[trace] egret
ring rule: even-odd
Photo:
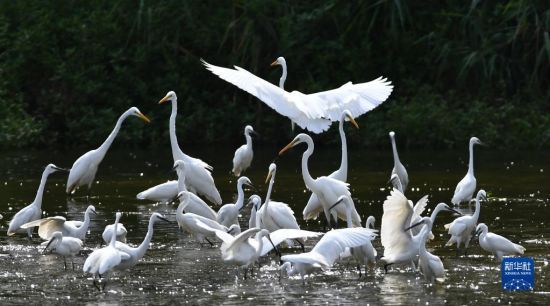
[[[252,228],[257,227],[261,228],[261,227],[257,222],[257,213],[259,210],[262,204],[261,199],[261,197],[257,195],[253,195],[249,197],[247,205],[251,205],[251,211],[249,221],[249,228]]]
[[[135,107],[131,107],[120,116],[114,128],[110,134],[100,147],[94,150],[89,151],[77,159],[70,170],[66,186],[66,194],[73,194],[77,188],[81,186],[87,185],[89,192],[99,166],[118,133],[124,120],[130,116],[136,116],[148,123],[151,121]]]
[[[303,282],[305,282],[304,276],[319,268],[324,269],[330,268],[345,250],[345,249],[362,245],[375,238],[376,234],[373,230],[364,228],[346,228],[328,231],[319,241],[310,252],[298,254],[285,255],[281,257],[282,264],[280,268],[282,273],[284,271],[290,276],[296,274],[300,274]]]
[[[175,201],[179,200],[180,203],[185,202],[185,211],[188,212],[197,214],[213,220],[217,219],[218,214],[200,198],[195,194],[186,190],[185,182],[188,175],[187,170],[187,164],[181,160],[177,160],[174,164],[174,170],[176,170],[178,177],[178,193],[174,200]]]
[[[401,185],[401,189],[398,188],[403,194],[404,194],[406,189],[409,182],[408,175],[406,170],[404,166],[400,161],[397,150],[396,146],[395,137],[395,131],[390,131],[389,134],[391,140],[393,155],[394,162],[394,166],[392,170],[392,175],[395,174],[397,175],[400,181]],[[394,183],[394,188],[397,188],[396,185]]]
[[[422,228],[420,233],[419,260],[419,268],[424,276],[425,280],[433,283],[436,280],[440,281],[444,281],[445,277],[445,272],[443,264],[440,258],[430,253],[426,249],[426,243],[431,232],[432,226],[433,225],[431,217],[423,217],[421,221],[416,224],[412,225],[411,228],[415,227],[421,224],[425,224]]]
[[[218,211],[216,221],[224,226],[229,227],[233,224],[239,224],[238,219],[239,213],[242,208],[244,204],[244,194],[243,185],[252,185],[252,184],[248,177],[243,176],[238,179],[237,184],[237,193],[238,195],[235,204],[232,203],[223,205]]]
[[[45,186],[48,176],[52,173],[58,171],[68,171],[65,169],[59,168],[53,164],[49,164],[43,171],[39,187],[36,194],[34,201],[16,213],[10,222],[7,232],[8,237],[18,232],[26,232],[28,237],[32,239],[32,228],[23,229],[19,228],[24,224],[33,221],[37,220],[41,217],[42,213],[42,209],[41,208]]]
[[[452,208],[448,205],[444,203],[439,203],[434,209],[430,215],[430,218],[433,226],[436,217],[441,211],[445,211],[457,214],[461,216],[463,214],[458,211]],[[413,223],[417,223],[421,221],[422,217],[420,216],[421,214],[416,211],[416,207],[415,205],[414,212],[414,216],[415,218],[410,222]],[[432,240],[435,238],[432,232],[430,231],[428,235],[428,240]],[[416,234],[420,232],[420,230],[415,230],[415,228],[411,229],[411,230],[413,234]],[[425,198],[422,198],[417,204],[423,200]]]
[[[267,229],[269,232],[273,232],[279,229],[295,229],[299,230],[300,228],[297,222],[293,211],[286,203],[271,201],[271,195],[275,179],[277,169],[275,163],[270,163],[269,170],[266,180],[266,184],[269,180],[269,185],[264,204],[261,207],[256,214],[256,217],[259,221],[257,226],[263,229]],[[285,242],[291,247],[294,245],[290,239]],[[299,240],[295,240],[301,245],[303,251],[304,247],[303,241]]]
[[[176,212],[176,220],[180,229],[184,230],[194,237],[201,245],[205,241],[209,243],[212,247],[214,244],[208,238],[216,237],[215,230],[220,230],[226,232],[236,233],[240,233],[240,228],[238,224],[233,224],[228,228],[214,220],[192,213],[184,213],[184,208],[186,204],[182,202],[179,205]],[[199,223],[206,224],[207,228],[203,226],[198,225]]]
[[[367,83],[354,84],[349,82],[338,88],[330,90],[307,95],[297,91],[289,92],[272,84],[237,66],[233,69],[215,66],[203,61],[201,62],[213,73],[224,80],[255,96],[280,114],[289,118],[301,127],[315,133],[320,133],[328,129],[333,121],[338,121],[343,110],[349,109],[355,118],[373,109],[386,100],[393,90],[392,83],[381,77]]]
[[[115,233],[115,224],[110,224],[105,227],[103,232],[102,235],[104,242],[108,244],[111,240],[111,238],[113,234],[114,231]],[[118,226],[116,232],[116,241],[120,241],[121,242],[126,243],[126,239],[127,231],[123,224],[118,222]]]
[[[460,204],[462,202],[468,202],[471,200],[476,189],[476,179],[474,175],[474,145],[477,144],[484,145],[477,137],[471,137],[469,143],[469,162],[468,171],[464,178],[457,184],[454,194],[452,198],[451,202],[456,205]]]
[[[86,259],[83,268],[83,272],[92,274],[95,286],[101,291],[100,287],[96,283],[96,277],[102,278],[104,276],[112,269],[119,265],[122,260],[128,260],[132,257],[128,253],[121,251],[116,248],[116,235],[111,235],[111,240],[107,246],[93,251]],[[118,229],[118,223],[122,214],[117,211],[114,226],[115,233]],[[102,285],[104,290],[106,284]]]
[[[172,180],[152,187],[137,194],[136,198],[140,200],[147,200],[164,203],[168,203],[177,195],[178,191],[178,181]]]
[[[488,228],[486,224],[482,223],[477,225],[476,234],[479,235],[479,243],[482,248],[486,251],[491,253],[495,255],[499,261],[502,261],[503,256],[512,255],[521,255],[525,253],[525,248],[521,245],[512,243],[511,241],[504,237],[494,233],[488,232]]]
[[[170,101],[172,105],[172,109],[169,121],[169,130],[172,153],[174,161],[181,160],[185,162],[187,167],[187,172],[186,187],[191,192],[205,196],[208,200],[219,205],[223,202],[216,187],[211,173],[213,167],[201,160],[187,155],[180,149],[176,135],[176,127],[175,123],[177,114],[177,97],[174,91],[170,91],[159,101],[159,105]]]
[[[282,68],[282,74],[279,80],[279,88],[283,90],[284,90],[284,86],[287,76],[287,68],[286,61],[284,57],[278,57],[275,61],[271,63],[271,67],[272,66],[280,65]],[[294,121],[291,118],[291,130],[294,131],[295,125]]]
[[[60,232],[63,237],[72,237],[84,240],[90,224],[90,214],[98,215],[97,214],[93,205],[89,205],[84,214],[84,221],[67,221],[65,217],[60,216],[48,217],[27,223],[21,226],[21,228],[30,228],[38,226],[38,233],[41,238],[48,241],[52,236],[54,232]]]
[[[74,270],[74,264],[73,257],[80,252],[83,243],[82,240],[74,237],[64,237],[62,233],[58,231],[52,233],[51,238],[47,241],[44,242],[40,245],[45,246],[44,253],[50,249],[54,252],[64,257],[64,269],[67,270],[66,261],[66,257],[70,257],[73,270]]]
[[[362,245],[348,249],[350,253],[354,257],[359,264],[357,268],[360,278],[362,273],[361,269],[360,264],[364,264],[366,268],[370,264],[374,265],[376,262],[377,251],[373,246],[371,240]],[[347,228],[353,228],[352,219],[352,213],[354,206],[352,198],[349,196],[344,195],[339,197],[338,201],[331,207],[331,209],[340,204],[340,202],[344,204],[346,208],[347,218]],[[374,228],[375,217],[369,216],[366,221],[365,228],[369,229]],[[372,231],[377,232],[376,229]]]
[[[280,150],[279,155],[283,154],[284,152],[300,143],[307,143],[307,149],[302,156],[302,174],[306,187],[316,194],[322,205],[328,226],[331,226],[331,213],[335,221],[339,218],[346,220],[346,212],[344,207],[337,207],[331,212],[329,210],[331,205],[335,203],[340,195],[351,195],[349,191],[349,184],[343,182],[329,177],[324,176],[313,179],[309,173],[308,164],[309,157],[313,154],[314,148],[314,144],[312,138],[308,135],[303,133],[298,135],[286,146]],[[361,220],[355,208],[352,213],[352,221],[355,226],[360,226]]]
[[[153,213],[150,217],[148,226],[148,230],[146,235],[142,243],[137,247],[131,247],[124,243],[117,241],[115,243],[115,248],[127,254],[131,257],[127,259],[121,259],[121,262],[114,269],[121,270],[127,269],[136,265],[137,263],[145,254],[150,245],[152,239],[154,228],[154,224],[158,221],[169,222],[165,217],[158,213]]]
[[[235,152],[233,160],[233,165],[232,172],[235,176],[239,177],[250,165],[252,161],[253,157],[253,150],[251,134],[256,134],[251,126],[247,125],[244,130],[244,135],[246,140],[246,144],[240,146]]]
[[[341,141],[341,163],[339,168],[328,176],[329,177],[343,182],[347,182],[348,166],[348,160],[347,143],[346,136],[344,130],[344,122],[347,118],[356,128],[360,128],[357,123],[348,110],[344,110],[340,118],[339,126],[339,130]],[[315,219],[318,217],[319,213],[323,211],[323,207],[317,197],[313,192],[308,201],[306,206],[303,211],[303,216],[304,220]]]
[[[445,229],[448,229],[448,233],[452,236],[446,244],[446,247],[456,243],[457,247],[457,257],[461,244],[464,244],[464,250],[466,255],[467,249],[473,233],[476,227],[480,212],[480,200],[482,199],[487,200],[486,193],[483,189],[478,191],[475,201],[476,203],[475,211],[473,215],[469,216],[463,216],[456,219],[451,223],[445,225]]]

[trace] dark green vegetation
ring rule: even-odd
[[[372,146],[388,145],[387,133],[391,128],[398,133],[399,141],[409,146],[453,147],[466,145],[469,137],[474,134],[494,147],[548,148],[550,144],[549,76],[550,72],[550,12],[547,1],[311,1],[212,1],[0,1],[0,143],[4,146],[35,146],[39,145],[96,146],[105,138],[122,112],[134,104],[154,120],[147,128],[137,120],[128,120],[116,143],[157,145],[169,142],[167,124],[169,107],[155,104],[169,90],[175,90],[179,98],[178,134],[181,142],[242,142],[242,127],[250,122],[269,141],[286,142],[291,136],[289,121],[256,100],[206,71],[199,62],[200,58],[221,66],[239,65],[276,84],[281,71],[268,66],[278,56],[285,56],[290,67],[286,89],[311,92],[335,88],[348,81],[363,82],[384,75],[397,86],[389,101],[360,120],[361,129],[351,133],[351,143]],[[320,142],[338,141],[333,128],[328,134],[319,137]]]

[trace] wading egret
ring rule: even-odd
[[[117,227],[116,234],[116,241],[120,241],[121,242],[126,243],[126,239],[127,231],[123,224],[119,222]],[[115,224],[110,224],[105,227],[103,232],[102,235],[104,242],[108,244],[111,240],[111,238],[115,229]]]
[[[135,107],[131,107],[120,116],[114,128],[110,134],[100,147],[94,150],[89,151],[77,159],[70,170],[66,186],[66,194],[73,194],[77,188],[81,186],[87,186],[89,192],[99,166],[118,133],[124,120],[130,116],[136,116],[148,123],[151,121]]]
[[[74,266],[73,257],[79,253],[82,247],[83,242],[80,239],[72,237],[64,237],[62,233],[58,231],[53,232],[49,241],[44,242],[40,245],[45,246],[44,253],[48,250],[50,250],[64,257],[64,269],[67,270],[66,261],[66,257],[70,257],[73,270],[74,270]]]
[[[185,203],[180,203],[176,211],[176,220],[180,229],[186,231],[196,239],[200,243],[208,242],[212,246],[214,245],[212,241],[207,238],[212,237],[210,238],[216,237],[215,230],[218,230],[235,234],[240,233],[240,228],[238,224],[234,224],[229,228],[220,224],[216,221],[193,213],[184,213]]]
[[[397,175],[400,181],[401,185],[401,189],[397,188],[396,184],[392,185],[399,190],[404,194],[406,189],[409,182],[408,175],[406,170],[404,166],[400,161],[397,150],[395,139],[395,131],[390,131],[389,134],[391,141],[394,162],[394,166],[392,170],[392,175],[395,174]],[[392,182],[393,184],[393,180],[390,179]]]
[[[136,198],[140,200],[148,200],[157,202],[166,203],[170,202],[178,193],[178,183],[176,180],[172,180],[152,187],[137,194]]]
[[[252,206],[251,209],[249,221],[249,228],[253,228],[256,227],[261,228],[261,224],[257,224],[257,213],[259,210],[262,204],[261,199],[261,197],[257,195],[253,195],[249,197],[248,201],[247,206],[250,205]]]
[[[349,191],[349,184],[343,182],[330,177],[322,176],[315,179],[312,178],[309,172],[308,165],[308,159],[313,154],[314,148],[314,144],[312,138],[308,135],[303,133],[298,135],[286,146],[280,150],[279,155],[283,154],[284,152],[300,143],[307,143],[307,149],[302,156],[302,174],[306,187],[314,193],[316,194],[322,205],[328,226],[331,226],[331,214],[335,221],[339,218],[346,221],[346,212],[344,207],[339,206],[329,212],[331,205],[335,203],[341,195],[351,195]],[[352,221],[355,226],[361,226],[361,220],[355,208],[352,213]]]
[[[128,254],[131,257],[127,259],[121,259],[121,262],[114,269],[121,270],[127,269],[136,265],[137,263],[145,254],[150,245],[152,239],[154,228],[154,224],[159,221],[169,222],[165,217],[158,213],[153,213],[149,219],[148,230],[146,235],[142,243],[137,247],[131,247],[124,243],[117,241],[115,242],[115,246],[118,250]]]
[[[31,238],[32,236],[32,228],[22,229],[20,228],[23,224],[40,219],[42,212],[41,208],[44,190],[47,179],[50,174],[57,171],[68,171],[52,164],[48,164],[45,168],[42,174],[41,180],[35,198],[33,202],[16,213],[10,222],[7,232],[8,237],[15,234],[15,233],[26,232],[28,237]]]
[[[242,145],[235,151],[233,160],[233,164],[232,173],[238,178],[251,164],[253,157],[253,148],[251,134],[256,134],[251,126],[247,125],[244,130],[244,135],[246,140],[246,144]]]
[[[468,202],[471,200],[476,189],[476,179],[474,175],[474,145],[477,144],[484,145],[477,137],[471,137],[469,144],[469,160],[468,171],[464,178],[457,184],[454,194],[452,198],[451,202],[456,205],[460,204],[462,202]]]
[[[319,241],[310,252],[299,254],[283,255],[280,260],[284,262],[280,267],[281,273],[284,271],[290,276],[299,273],[303,282],[305,275],[310,273],[317,269],[328,269],[340,258],[340,254],[347,248],[363,245],[372,240],[377,236],[374,230],[363,228],[347,228],[345,229],[338,229],[327,232]]]
[[[478,192],[475,200],[476,204],[475,211],[473,215],[469,216],[463,216],[456,219],[451,223],[445,225],[445,229],[448,229],[448,233],[452,236],[446,244],[446,246],[450,246],[456,242],[457,248],[457,257],[458,255],[461,244],[464,244],[464,251],[466,255],[468,246],[473,234],[476,227],[480,212],[480,200],[482,199],[486,200],[487,199],[485,191],[481,189]]]
[[[499,261],[502,261],[503,256],[514,255],[520,255],[524,254],[525,248],[521,245],[512,243],[511,241],[504,237],[494,233],[488,232],[488,228],[486,224],[482,223],[477,225],[476,234],[479,235],[479,243],[482,248],[486,251],[491,253],[495,255]]]
[[[273,244],[273,245],[269,243],[268,238],[264,237],[262,238],[263,242],[263,247],[260,255],[263,256],[270,252],[274,246],[278,246],[280,244],[284,241],[293,240],[304,240],[302,239],[317,237],[325,233],[307,231],[303,230],[295,229],[280,229],[269,233]]]
[[[94,205],[89,205],[84,214],[84,221],[67,221],[65,217],[61,216],[48,217],[27,223],[21,226],[21,228],[29,228],[38,226],[38,233],[41,238],[48,241],[52,236],[54,232],[60,232],[63,237],[72,237],[84,240],[90,224],[90,214],[97,215]]]
[[[440,281],[444,281],[445,277],[445,272],[443,264],[440,258],[428,252],[426,248],[426,243],[431,232],[432,226],[433,225],[431,217],[423,217],[421,221],[416,224],[412,225],[411,228],[415,227],[421,224],[425,224],[422,228],[420,232],[419,261],[419,268],[423,275],[426,280],[433,283],[436,280]]]
[[[217,213],[200,198],[195,194],[186,190],[185,182],[188,175],[187,168],[187,163],[180,160],[177,160],[174,164],[174,170],[176,170],[178,177],[178,188],[179,192],[174,200],[176,201],[179,199],[180,203],[186,202],[185,211],[189,213],[194,213],[216,221],[217,217]]]
[[[340,118],[339,127],[339,132],[341,140],[341,163],[339,168],[328,176],[329,177],[343,182],[347,182],[348,168],[348,160],[347,143],[346,136],[344,130],[344,122],[347,118],[356,128],[360,128],[354,119],[351,114],[348,110],[344,110]],[[308,201],[306,206],[303,211],[303,216],[304,220],[315,219],[318,217],[319,213],[323,212],[323,207],[317,197],[313,192]]]
[[[214,182],[211,172],[213,167],[201,160],[187,155],[180,149],[176,135],[176,131],[177,99],[175,92],[171,91],[159,101],[159,105],[170,101],[172,105],[172,109],[169,121],[169,131],[172,154],[174,161],[181,160],[186,163],[187,171],[186,184],[187,188],[190,192],[202,195],[212,202],[219,205],[222,204],[222,200]]]
[[[281,88],[254,75],[246,70],[236,66],[232,69],[212,65],[202,60],[203,64],[213,73],[224,80],[255,96],[280,114],[289,118],[301,127],[315,133],[320,133],[328,129],[333,121],[338,121],[344,109],[349,109],[355,118],[373,109],[386,100],[393,90],[392,83],[381,77],[367,83],[354,84],[349,82],[336,89],[310,94],[304,94],[297,91],[288,92]]]
[[[223,205],[218,211],[216,221],[224,226],[229,227],[233,224],[239,224],[238,219],[239,214],[244,204],[244,194],[243,185],[247,185],[252,186],[252,184],[248,177],[243,176],[238,179],[237,184],[237,193],[238,195],[235,204],[232,203]]]

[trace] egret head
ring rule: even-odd
[[[343,203],[347,206],[350,205],[350,201],[351,199],[349,195],[343,195],[339,197],[337,201],[333,204],[331,206],[329,209],[329,211],[336,207],[337,206],[341,203]]]
[[[488,232],[488,228],[486,224],[482,223],[479,223],[476,228],[476,230],[475,235],[479,236],[480,235],[483,233],[487,233]]]
[[[135,116],[143,120],[148,123],[150,123],[150,119],[140,112],[138,108],[136,107],[132,107],[127,111],[129,115]]]
[[[185,163],[181,160],[176,160],[174,163],[172,170],[175,171],[180,171],[185,169]]]
[[[150,222],[153,223],[155,223],[157,221],[163,221],[167,223],[169,223],[169,220],[162,215],[163,214],[157,213],[153,213],[150,218]]]
[[[439,203],[434,210],[435,211],[442,211],[442,210],[451,212],[461,215],[463,214],[452,208],[448,205],[445,203]]]
[[[424,224],[431,230],[432,224],[431,218],[429,217],[423,217],[419,222],[412,225],[404,230],[406,232],[411,229],[417,226]]]
[[[271,163],[269,167],[268,174],[266,178],[265,183],[267,183],[270,179],[271,178],[275,176],[276,172],[276,165],[275,163]]]
[[[86,213],[94,213],[92,214],[97,215],[95,207],[93,205],[89,205],[86,210]]]
[[[484,145],[484,143],[483,143],[476,137],[471,137],[470,141],[470,145],[478,144],[480,145]]]
[[[174,91],[170,91],[157,103],[162,104],[168,102],[177,101],[177,97]]]
[[[478,201],[483,200],[487,201],[487,196],[485,191],[486,190],[480,189],[477,194],[476,198]]]
[[[284,57],[278,57],[275,61],[271,63],[271,66],[281,65],[281,66],[285,65],[286,67],[286,59],[285,61]]]
[[[53,164],[48,164],[46,167],[45,172],[47,172],[49,174],[57,171],[68,172],[70,171],[67,169],[61,168]]]
[[[243,176],[239,178],[237,182],[238,186],[241,186],[246,185],[252,187],[253,187],[253,186],[249,178],[245,176]]]
[[[249,197],[247,205],[252,205],[254,209],[259,210],[259,209],[261,205],[261,197],[257,195],[253,195]]]
[[[226,232],[232,235],[237,235],[241,233],[241,229],[239,225],[237,224],[232,224]]]
[[[376,221],[374,216],[369,216],[366,221],[365,224],[365,228],[374,228],[375,221]]]
[[[390,138],[394,138],[395,136],[395,132],[394,131],[390,131],[389,134]]]
[[[349,120],[356,128],[360,128],[359,127],[357,123],[353,117],[350,111],[348,110],[344,110],[341,117],[341,120]]]
[[[300,134],[299,134],[287,145],[282,149],[279,151],[279,155],[283,154],[284,152],[297,145],[298,144],[305,142],[310,146],[313,145],[313,141],[311,137],[309,135],[302,133]]]
[[[48,249],[49,251],[50,246],[54,249],[56,248],[58,244],[62,241],[63,236],[61,232],[57,231],[55,232],[54,232],[50,238],[50,239],[46,245],[46,246],[43,252],[44,254]]]

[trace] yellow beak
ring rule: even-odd
[[[162,104],[168,101],[169,100],[169,96],[168,95],[164,97],[158,102],[158,104]]]
[[[284,148],[279,151],[279,155],[283,154],[286,151],[294,146],[297,141],[296,139],[292,141],[284,147]]]
[[[276,60],[269,65],[271,66],[275,66],[280,64],[276,61],[278,60]]]
[[[267,183],[271,177],[272,176],[272,172],[270,171],[269,171],[265,181],[266,185]]]
[[[353,117],[349,116],[348,117],[349,119],[354,126],[358,129],[359,129],[359,127],[357,123]]]
[[[150,123],[150,119],[140,112],[138,112],[138,117],[145,121],[145,122]]]

